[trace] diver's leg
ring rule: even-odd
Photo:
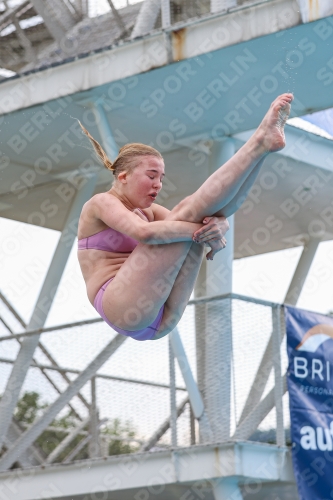
[[[255,176],[248,177],[256,168],[258,164],[270,153],[281,149],[285,146],[284,125],[289,115],[292,98],[292,94],[282,94],[273,102],[259,127],[250,139],[238,150],[236,154],[209,177],[197,191],[180,202],[170,213],[167,217],[168,220],[183,220],[191,222],[200,222],[204,217],[222,213],[221,209],[226,206],[234,199],[244,183],[248,179],[247,189],[254,180]]]
[[[244,202],[250,190],[253,185],[265,159],[265,158],[261,159],[250,173],[232,200],[214,215],[218,217],[223,216],[227,218],[234,214],[241,206]]]
[[[179,242],[162,245],[147,245],[139,244],[119,270],[116,276],[106,289],[103,299],[104,312],[110,321],[121,328],[134,331],[144,328],[153,322],[157,315],[159,310],[167,301],[174,287],[178,275],[188,255],[193,242]],[[290,111],[291,94],[284,94],[274,101],[260,126],[248,142],[227,162],[221,167],[193,194],[178,204],[167,216],[167,220],[185,220],[191,222],[201,222],[205,216],[217,214],[224,207],[231,203],[247,178],[249,182],[246,187],[248,190],[255,177],[248,177],[258,165],[269,153],[283,148],[285,143],[283,127]],[[178,309],[174,311],[170,301],[167,310],[171,313],[179,314]],[[185,295],[191,293],[190,278],[188,289],[181,292]]]
[[[195,243],[193,243],[179,272],[166,302],[162,321],[159,330],[153,339],[154,340],[161,338],[172,331],[176,327],[184,312],[194,287],[200,268],[204,252],[204,245]]]
[[[177,277],[186,259],[193,242],[177,242],[168,244],[152,245],[139,244],[126,260],[105,290],[103,297],[103,309],[108,320],[120,328],[131,331],[140,330],[150,325],[157,316],[160,309],[166,302],[174,286]]]

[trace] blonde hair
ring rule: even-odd
[[[117,178],[120,173],[124,171],[131,171],[137,164],[136,159],[141,156],[153,156],[163,160],[162,156],[157,150],[150,146],[139,143],[129,143],[120,148],[118,155],[112,163],[106,153],[99,143],[95,140],[84,126],[83,126],[79,120],[79,123],[83,132],[90,140],[98,157],[102,162],[105,168],[112,171],[113,175]]]

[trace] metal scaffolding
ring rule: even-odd
[[[99,381],[103,380],[111,384],[122,383],[125,387],[134,385],[152,390],[169,391],[169,415],[156,413],[160,423],[147,434],[134,439],[142,443],[137,450],[147,451],[159,446],[176,448],[182,443],[211,443],[250,438],[275,407],[276,417],[269,421],[276,430],[276,443],[280,446],[285,446],[286,409],[282,399],[286,389],[284,370],[286,362],[282,347],[284,336],[284,322],[280,305],[232,294],[196,299],[189,303],[187,316],[206,309],[206,313],[213,324],[227,305],[232,308],[233,335],[234,339],[232,352],[233,368],[238,374],[232,385],[232,398],[224,402],[221,432],[210,427],[216,425],[212,419],[213,408],[204,408],[203,400],[197,386],[192,366],[195,360],[192,353],[190,357],[180,337],[185,336],[187,345],[190,341],[194,347],[195,330],[182,325],[169,336],[169,346],[165,345],[169,354],[165,353],[169,358],[169,383],[122,377],[100,372],[100,368],[107,362],[111,362],[119,350],[126,348],[135,357],[135,346],[126,343],[126,337],[115,335],[89,364],[82,371],[57,363],[49,352],[51,362],[42,364],[35,360],[26,371],[39,369],[48,382],[54,386],[53,373],[66,377],[67,387],[31,426],[15,431],[15,419],[11,424],[10,430],[4,436],[6,450],[0,460],[0,468],[3,472],[19,459],[22,468],[28,465],[23,456],[30,448],[38,463],[53,464],[61,455],[64,463],[74,460],[81,449],[87,447],[89,457],[101,456],[103,447],[101,430],[108,419],[104,416],[106,411],[99,394]],[[262,351],[262,359],[258,358],[257,375],[249,354],[247,369],[239,356],[239,335],[243,337],[244,329],[256,329],[250,325],[256,322],[265,325],[266,346]],[[47,430],[55,429],[53,422],[68,404],[75,414],[77,425],[67,429],[58,445],[47,455],[35,452],[36,440]],[[0,347],[9,342],[17,342],[24,337],[39,340],[39,347],[48,352],[41,340],[64,330],[60,326],[21,333],[19,338],[14,334],[0,336]],[[9,316],[13,316],[24,328],[24,324],[15,310],[5,297],[1,294],[2,308],[5,313],[1,315],[2,325],[9,331]],[[66,336],[72,331],[77,332],[79,328],[91,331],[104,326],[99,321],[66,325]],[[247,384],[247,393],[240,387],[246,383],[242,378],[249,370],[252,374],[252,385]],[[13,359],[0,357],[0,366],[14,363]],[[241,310],[247,308],[248,322],[244,321]],[[70,445],[79,435],[81,439],[74,447]],[[77,395],[84,404],[78,408]],[[206,361],[208,365],[215,361],[208,356]],[[197,422],[193,431],[193,415]],[[70,453],[63,457],[63,452],[70,449]],[[186,423],[182,420],[186,409]],[[220,432],[220,438],[216,440],[216,432]],[[87,383],[92,387],[87,393]],[[223,384],[225,380],[220,378],[219,383]],[[175,360],[180,368],[176,370]],[[187,391],[187,397],[180,396]],[[209,368],[214,374],[214,366]],[[167,437],[169,428],[172,433]],[[265,429],[262,433],[264,441]]]
[[[121,2],[106,0],[104,7],[105,13],[95,17],[94,13],[97,9],[97,0],[55,0],[51,1],[37,0],[4,0],[0,12],[0,68],[15,73],[20,73],[32,70],[38,67],[103,48],[121,40],[137,38],[147,34],[156,29],[167,29],[174,24],[202,16],[224,12],[244,4],[244,0],[178,0],[174,2],[167,0],[147,0],[132,4],[127,1],[125,5]],[[252,0],[245,0],[246,4]]]
[[[256,480],[256,476],[242,461],[243,473],[237,466],[237,453],[247,453],[255,440],[265,444],[259,453],[265,461],[270,452],[283,459],[287,451],[289,421],[286,380],[285,328],[282,305],[231,293],[234,229],[233,218],[230,222],[227,249],[211,263],[201,268],[195,294],[177,328],[167,337],[157,342],[140,343],[116,334],[100,318],[45,328],[45,323],[76,235],[76,223],[83,203],[105,187],[103,173],[83,174],[77,164],[76,149],[49,177],[50,192],[68,175],[78,176],[82,182],[68,203],[58,202],[61,213],[57,226],[49,226],[62,232],[30,321],[26,323],[9,300],[0,292],[0,380],[2,384],[0,407],[0,471],[3,478],[12,468],[45,470],[44,480],[49,480],[49,471],[71,471],[73,475],[66,475],[66,496],[86,495],[72,489],[77,459],[84,459],[82,467],[93,464],[101,470],[112,462],[112,455],[126,455],[126,460],[149,465],[159,467],[171,465],[170,484],[199,479],[198,467],[189,467],[194,477],[187,477],[184,464],[195,457],[215,465],[210,468],[210,487],[216,500],[241,497],[240,477]],[[275,27],[270,36],[275,40],[277,32],[299,24],[299,13],[295,8],[291,19],[279,29],[279,17],[287,0],[252,1],[248,0],[153,0],[124,5],[112,0],[104,2],[108,10],[94,18],[91,13],[92,0],[23,1],[19,3],[6,0],[0,13],[0,66],[15,73],[28,73],[13,80],[19,86],[24,79],[24,91],[18,91],[14,83],[15,97],[10,102],[8,120],[13,119],[9,133],[16,134],[21,115],[15,113],[22,105],[30,121],[38,126],[41,116],[46,124],[50,115],[53,121],[47,130],[31,147],[57,136],[60,142],[71,133],[76,141],[81,137],[70,121],[72,109],[81,115],[88,111],[95,117],[95,132],[112,160],[127,139],[117,123],[126,123],[125,131],[132,139],[141,129],[171,135],[170,108],[157,97],[163,95],[165,82],[175,82],[183,89],[179,93],[168,87],[177,119],[181,116],[183,103],[187,98],[189,76],[195,75],[194,107],[200,102],[202,113],[208,111],[205,76],[216,66],[217,49],[223,49],[224,40],[216,38],[217,46],[205,44],[210,31],[221,34],[232,18],[229,46],[234,47],[247,39],[249,12],[261,11],[253,37],[265,44],[266,20],[273,13]],[[205,153],[205,170],[197,169],[198,182],[233,155],[251,132],[252,122],[237,133],[235,109],[246,111],[250,108],[243,102],[230,104],[227,116],[235,131],[227,136],[201,137],[201,123],[187,124],[187,135],[182,138],[175,137],[170,157],[175,163],[175,151],[193,167],[192,153]],[[302,162],[302,171],[328,173],[318,159],[324,154],[331,159],[331,145],[287,125],[286,131],[290,145],[284,156],[273,156],[268,168],[285,180],[279,190],[285,197],[287,162]],[[285,299],[286,303],[296,304],[320,242],[319,237],[303,239],[304,249]],[[154,121],[138,112],[136,129],[129,134],[133,110],[138,110],[149,89],[155,104],[167,110]],[[272,246],[245,247],[245,253],[237,253],[237,258],[280,249],[298,237],[292,228],[284,237],[271,235]],[[230,53],[230,68],[237,68],[236,82],[244,71],[234,61],[257,60],[256,54]],[[22,420],[22,403],[33,394],[37,402],[33,418]],[[33,168],[35,151],[29,151],[30,164],[11,165],[9,178]],[[105,96],[114,87],[133,97],[124,103]],[[216,98],[228,80],[222,69],[211,90]],[[62,66],[72,86],[62,94],[58,92]],[[293,480],[276,466],[269,476],[272,481]],[[246,242],[247,226],[257,228],[259,217],[254,213],[251,225],[243,222],[241,242]],[[66,111],[64,120],[57,126],[51,103]],[[2,206],[12,207],[11,189],[2,196]],[[32,195],[45,184],[45,177],[38,178],[31,191]],[[252,96],[253,74],[248,75],[249,88],[238,93]],[[10,138],[5,137],[2,155],[7,156]],[[2,84],[2,102],[6,104],[5,88],[10,85],[9,81]],[[209,127],[213,130],[220,117],[212,116]],[[311,159],[304,148],[304,141],[311,143]],[[267,186],[265,208],[270,206],[270,190]],[[279,159],[283,158],[285,170],[278,170]],[[225,66],[225,56],[221,53],[218,63]],[[141,477],[135,477],[135,487],[140,488]],[[294,175],[294,183],[301,184],[304,180]],[[100,56],[107,59],[107,70],[101,62]],[[184,170],[173,179],[185,178]],[[33,84],[26,83],[32,71]],[[51,72],[37,70],[51,66]],[[120,108],[125,115],[116,115]],[[70,139],[67,145],[74,150]],[[198,77],[200,67],[204,74]]]

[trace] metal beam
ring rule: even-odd
[[[128,34],[127,33],[127,29],[122,18],[118,12],[118,11],[114,5],[113,1],[111,0],[107,0],[108,3],[111,9],[113,16],[114,19],[120,30],[120,36]]]
[[[74,0],[73,4],[79,16],[82,18],[88,15],[88,6],[87,4],[88,0]]]
[[[202,398],[204,394],[205,384],[205,380],[204,376],[206,368],[206,320],[206,303],[195,302],[195,330],[196,352],[196,360],[197,378],[198,388]],[[203,259],[195,285],[194,292],[195,300],[203,298],[207,295],[206,286],[206,279],[207,263],[206,259]],[[201,433],[201,429],[199,426],[199,442],[206,442],[205,436]]]
[[[263,400],[259,402],[255,408],[251,412],[236,429],[231,439],[236,439],[245,440],[249,438],[255,431],[263,420],[274,407],[275,403],[275,388],[273,388],[266,396]],[[287,390],[286,375],[282,379],[282,393],[284,394]]]
[[[96,103],[93,103],[93,107],[95,114],[97,123],[97,127],[101,138],[102,145],[110,160],[113,161],[117,157],[119,149],[116,143],[111,129],[109,124],[108,119],[103,106],[100,102]]]
[[[170,341],[174,354],[176,358],[186,386],[189,396],[189,398],[194,415],[199,420],[200,432],[202,439],[206,442],[212,441],[212,431],[205,410],[203,400],[193,375],[177,328],[175,328],[170,334]]]
[[[273,355],[274,377],[275,384],[274,387],[274,393],[276,413],[276,444],[279,446],[286,446],[284,426],[283,405],[283,382],[281,376],[281,327],[280,323],[281,319],[281,307],[272,308],[273,337]]]
[[[145,451],[149,451],[160,439],[170,427],[170,417],[168,417],[155,432],[147,442],[141,447],[140,452]],[[183,401],[177,408],[177,418],[184,412],[186,404],[189,402],[189,397],[186,397]]]
[[[34,468],[29,475],[28,480],[17,480],[18,470],[12,470],[0,475],[1,492],[3,497],[13,498],[11,486],[15,485],[15,500],[35,500],[40,497],[61,499],[65,495],[67,499],[114,498],[133,498],[154,500],[160,497],[192,499],[190,498],[210,497],[210,493],[204,489],[212,479],[238,477],[241,482],[249,485],[248,492],[251,488],[251,484],[258,489],[263,483],[271,482],[285,484],[295,484],[292,468],[291,455],[289,449],[261,443],[228,443],[221,445],[213,445],[179,448],[175,451],[165,450],[155,453],[135,453],[122,457],[114,456],[82,462],[80,464],[52,465]],[[174,465],[176,461],[179,481],[177,484]],[[163,490],[162,496],[156,493],[157,489]],[[254,494],[254,499],[260,496]],[[231,495],[228,500],[233,500]]]
[[[21,15],[22,11],[24,12],[29,9],[31,8],[30,0],[27,0],[17,6],[9,9],[6,9],[2,15],[0,17],[0,30],[2,31],[11,21],[13,15],[18,17]]]
[[[64,464],[69,464],[87,443],[89,445],[92,438],[92,434],[89,434],[81,440],[75,447],[74,449],[70,451],[68,455],[66,456],[62,462]],[[107,422],[108,419],[102,419],[102,420],[98,422],[98,427],[100,427],[103,423]]]
[[[52,37],[59,43],[65,37],[67,32],[73,27],[79,19],[72,5],[73,12],[71,12],[67,4],[61,0],[52,0],[52,2],[46,2],[43,0],[30,0],[38,14],[42,17],[47,28]]]
[[[239,425],[259,402],[265,389],[268,377],[273,366],[272,353],[272,334],[271,334],[255,378],[243,409],[239,422]],[[231,294],[225,294],[212,297],[205,297],[199,298],[189,301],[189,305],[192,304],[199,306],[209,302],[229,298],[233,299],[261,305],[272,308],[280,306],[280,304],[233,293]],[[282,321],[281,324],[281,343],[285,334]],[[200,380],[202,376],[199,375]]]
[[[52,8],[54,9],[54,13],[66,30],[67,31],[74,26],[78,16],[77,11],[74,5],[68,0],[52,0]]]
[[[304,246],[304,248],[295,271],[290,284],[284,300],[284,303],[296,306],[298,300],[302,290],[316,253],[320,240],[314,238],[310,238],[308,242]]]
[[[38,346],[44,354],[49,360],[54,368],[60,367],[53,357],[44,346],[40,341]],[[45,371],[45,368],[41,368],[44,375],[53,386],[59,394],[62,392],[56,385],[55,383],[49,376]],[[71,379],[68,377],[66,372],[62,370],[57,370],[61,375],[62,378],[69,384],[71,383]],[[90,405],[82,394],[78,392],[77,396],[84,405],[89,409]],[[69,406],[77,417],[82,421],[82,417],[78,414],[73,406],[70,403]]]
[[[38,366],[41,372],[48,381],[56,391],[59,395],[62,392],[57,385],[52,379],[42,366]],[[39,342],[38,346],[42,351],[46,355],[53,365],[58,366],[54,359],[44,346]],[[77,412],[75,408],[71,404],[69,406],[78,419],[81,420],[81,416]],[[4,324],[7,330],[13,335],[11,328],[6,324],[4,320],[0,316],[0,321]],[[64,372],[60,372],[62,377],[68,382],[70,382],[70,380]],[[89,406],[85,399],[80,394],[82,402]],[[34,365],[38,365],[35,358],[31,358]],[[21,346],[22,342],[18,339],[16,339]],[[12,365],[16,362],[13,360]]]
[[[173,448],[177,447],[177,414],[176,397],[175,364],[175,357],[174,352],[172,346],[170,334],[168,339],[169,355],[169,368],[170,400],[170,417],[171,439],[171,444]]]
[[[31,330],[21,333],[10,335],[0,337],[0,342],[3,341],[39,336],[43,333],[48,333],[56,331],[75,327],[80,326],[88,325],[100,322],[104,322],[102,318],[93,318],[93,319],[58,325],[46,328],[39,328]]]
[[[26,468],[42,464],[45,458],[44,454],[39,450],[37,446],[31,445],[26,451],[21,454],[18,461],[22,466]],[[8,448],[19,438],[23,431],[18,422],[14,418],[9,427],[8,432],[5,438],[4,444]]]
[[[73,244],[76,236],[76,226],[83,204],[92,196],[96,180],[96,173],[85,180],[87,181],[77,193],[67,217],[64,229],[61,235],[37,301],[27,329],[35,329],[43,326],[50,310]],[[0,403],[0,447],[7,432],[28,369],[39,341],[40,336],[36,335],[23,341],[19,352],[8,381]]]
[[[184,410],[186,402],[189,400],[195,417],[199,420],[201,431],[205,438],[205,442],[210,441],[212,437],[209,423],[204,411],[204,406],[201,395],[194,378],[187,358],[177,327],[170,333],[169,342],[172,349],[173,353],[176,358],[184,380],[189,396],[176,410],[171,403],[171,417],[166,420],[142,448],[141,451],[146,451],[153,447],[170,426],[170,421],[172,424],[172,445],[175,446],[177,440],[176,437],[176,431],[175,420]],[[174,373],[174,367],[170,366],[170,386]],[[173,399],[171,393],[171,402]],[[170,362],[171,358],[171,351],[170,354]]]
[[[171,24],[171,19],[170,4],[170,0],[161,0],[161,14],[162,28],[169,28]]]
[[[90,438],[89,442],[88,449],[89,458],[95,458],[99,457],[101,452],[99,436],[99,426],[100,426],[97,402],[96,377],[94,376],[91,380],[91,396],[90,419],[90,423],[89,430]]]
[[[273,340],[274,334],[274,327],[280,327],[279,339],[281,344],[285,334],[284,321],[282,317],[283,315],[283,311],[279,305],[276,304],[271,306],[273,311],[278,307],[280,317],[278,326],[274,322],[274,316],[272,319],[273,330],[271,334],[252,385],[243,408],[241,416],[239,420],[238,425],[242,422],[259,402],[263,394],[270,374],[273,367],[273,354],[277,350],[272,346],[275,345],[275,340]]]
[[[217,301],[230,298],[235,300],[239,300],[244,301],[249,303],[253,303],[258,305],[262,305],[270,307],[273,307],[281,304],[269,301],[243,295],[234,293],[226,293],[212,296],[208,296],[196,299],[193,299],[188,302],[188,305],[205,303]]]
[[[314,169],[317,167],[325,171],[332,172],[332,162],[331,158],[332,152],[332,141],[324,137],[312,133],[287,123],[285,127],[286,147],[274,154],[309,165]],[[233,137],[245,143],[252,136],[256,129],[252,129],[245,132],[235,134]]]
[[[200,298],[193,299],[188,302],[188,305],[198,305],[221,300],[229,298],[234,299],[265,306],[272,307],[276,306],[280,304],[274,302],[268,301],[233,293],[226,293],[228,294],[223,294],[211,296],[203,296]],[[65,329],[73,327],[92,324],[104,321],[100,318],[95,318],[93,319],[87,320],[53,326],[53,327],[44,328],[40,328],[22,333],[0,337],[0,341],[12,340],[16,338],[21,338],[39,335],[42,333],[48,333],[57,330]]]
[[[191,445],[195,445],[196,443],[196,436],[195,423],[195,419],[193,411],[191,405],[190,407],[190,441]]]
[[[212,14],[214,14],[225,11],[229,9],[237,6],[237,0],[211,0],[210,6],[211,4],[211,6],[210,10]]]
[[[66,80],[73,84],[68,86],[67,94],[63,88],[62,97],[75,91],[79,92],[126,78],[154,68],[163,67],[168,64],[170,39],[165,34],[156,32],[154,36],[139,40],[134,43],[126,43],[104,52],[107,57],[112,56],[112,64],[107,68],[98,63],[102,54],[98,52],[87,57],[73,60],[65,65],[61,64],[49,69],[47,73],[41,78],[35,74],[21,75],[16,81],[2,82],[0,92],[0,100],[2,112],[8,113],[21,108],[34,106],[39,103],[43,105],[47,101],[54,98],[58,91],[56,82],[63,78],[64,70],[66,75]],[[248,28],[248,8],[243,7],[239,10],[226,16],[211,16],[207,19],[194,20],[187,22],[186,37],[186,43],[182,45],[181,59],[185,60],[190,57],[196,57],[227,46],[234,47],[239,43],[244,42],[244,34]],[[299,25],[299,14],[290,8],[290,0],[276,0],[272,2],[261,2],[252,7],[256,20],[251,31],[250,38],[257,39],[268,34],[267,45],[268,50],[275,46],[276,40],[274,32],[284,33],[285,29],[295,26],[295,35],[305,27]],[[299,114],[304,113],[310,106],[315,111],[332,105],[332,98],[329,93],[324,93],[325,97],[308,93],[304,96],[308,106],[299,108]],[[248,121],[246,118],[243,124],[244,129],[254,128],[258,113],[254,111]],[[207,44],[207,38],[211,39],[211,35],[215,30],[228,32],[230,36],[213,37],[213,44]],[[291,15],[281,25],[281,14],[286,8]],[[275,59],[269,58],[269,67],[278,64],[283,52]],[[318,40],[318,51],[323,50],[325,41]],[[257,81],[248,80],[252,86],[260,83],[261,75]],[[230,26],[236,22],[240,29],[230,30]],[[308,66],[304,63],[300,69],[304,72]],[[269,16],[271,23],[262,22]],[[233,108],[238,100],[229,103]],[[8,93],[16,97],[8,100]],[[315,29],[314,25],[309,28],[310,33]],[[157,82],[158,75],[154,72],[154,78]],[[320,60],[314,71],[320,68]],[[34,93],[30,92],[34,84]],[[174,69],[170,68],[172,75]],[[164,76],[161,80],[163,86]],[[161,73],[166,73],[164,68]]]
[[[179,333],[178,328],[175,328],[170,334],[170,343],[174,354],[176,358],[186,386],[194,415],[199,420],[204,411],[204,404],[201,395],[199,391],[186,355]]]
[[[20,25],[18,18],[14,15],[13,14],[11,18],[16,30],[16,34],[18,39],[20,43],[24,49],[24,57],[26,61],[27,62],[31,62],[36,61],[37,57],[34,49],[31,42]]]
[[[21,325],[24,329],[28,326],[26,324],[21,317],[14,308],[8,300],[3,294],[0,290],[0,299],[6,306],[13,315],[17,321],[21,324]]]
[[[85,427],[89,424],[90,418],[91,417],[89,417],[84,420],[67,435],[59,444],[49,455],[45,461],[45,464],[49,464],[55,461],[56,459],[66,448]]]
[[[242,411],[241,415],[239,419],[238,425],[241,424],[253,409],[260,401],[265,389],[271,370],[273,366],[272,339],[272,333],[271,335],[262,358],[247,398]]]
[[[144,385],[161,388],[170,389],[170,385],[166,384],[144,381],[144,380],[115,376],[104,374],[96,374],[96,377],[104,379],[138,384]],[[57,371],[59,373],[67,373],[80,374],[81,370],[65,367],[59,366],[45,365],[34,362],[29,366],[39,368],[45,370]],[[0,358],[0,363],[14,364],[16,360],[12,360],[5,358]],[[177,386],[175,390],[182,391],[187,391],[187,388]]]
[[[38,14],[42,17],[47,28],[51,36],[58,42],[62,40],[66,34],[66,31],[63,26],[61,22],[59,22],[58,15],[54,15],[53,10],[50,3],[47,3],[43,0],[31,0],[32,5]]]
[[[161,5],[161,0],[144,0],[141,7],[140,11],[133,29],[132,31],[131,38],[135,38],[140,37],[148,33],[153,30],[158,16],[160,11]]]
[[[26,448],[32,444],[35,440],[54,419],[64,406],[69,402],[97,371],[123,343],[128,338],[117,333],[115,338],[109,342],[109,343],[86,368],[45,412],[17,441],[14,446],[3,455],[0,460],[0,472],[9,468]]]
[[[61,427],[62,426],[52,425],[52,422],[45,430],[49,431],[56,432],[67,435],[71,430],[72,429],[71,427],[67,428]],[[24,430],[25,430],[31,427],[32,424],[22,423],[20,423],[20,426],[24,428]],[[83,435],[87,435],[88,433],[88,431],[81,431],[80,434]]]
[[[67,464],[71,462],[75,457],[82,449],[85,445],[89,443],[91,438],[91,435],[87,435],[89,436],[84,437],[75,447],[73,450],[72,449],[62,462],[63,464]]]

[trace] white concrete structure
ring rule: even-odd
[[[265,489],[265,485],[280,483],[287,485],[293,482],[290,454],[286,448],[279,448],[261,444],[241,443],[214,446],[199,446],[172,451],[141,454],[75,463],[65,466],[49,466],[31,469],[21,473],[21,478],[17,481],[17,471],[2,473],[0,477],[3,494],[7,495],[13,492],[16,500],[33,500],[40,498],[68,499],[69,498],[80,499],[86,496],[106,498],[113,500],[133,499],[142,500],[158,497],[163,499],[180,498],[189,499],[200,495],[204,498],[213,498],[209,494],[213,487],[216,500],[227,498],[242,498],[235,493],[235,486],[229,478],[234,477],[249,493],[255,491],[259,500]]]
[[[331,199],[333,180],[333,141],[328,139],[289,124],[286,128],[287,148],[268,158],[247,200],[230,222],[227,250],[202,269],[196,288],[195,310],[197,383],[188,352],[176,330],[170,338],[170,384],[98,373],[101,367],[130,344],[120,335],[109,338],[82,370],[62,365],[49,357],[52,367],[32,359],[41,333],[46,336],[51,330],[41,331],[74,240],[77,218],[83,202],[93,194],[109,188],[110,173],[96,168],[96,160],[86,148],[77,118],[101,141],[112,159],[121,145],[131,141],[154,144],[163,153],[168,173],[159,202],[170,207],[193,191],[249,138],[277,92],[295,91],[294,116],[333,106],[330,44],[332,18],[302,25],[297,0],[271,0],[236,7],[225,13],[220,3],[212,3],[210,15],[172,27],[164,1],[162,7],[164,28],[144,35],[155,23],[144,16],[149,0],[142,6],[136,27],[138,37],[129,38],[107,48],[54,64],[0,83],[0,110],[5,126],[2,130],[0,216],[64,232],[46,278],[37,307],[43,305],[43,314],[36,320],[35,313],[28,326],[19,321],[28,332],[15,338],[23,342],[17,357],[3,360],[13,366],[0,407],[0,438],[7,446],[0,459],[0,492],[8,496],[11,491],[17,500],[49,498],[82,500],[91,497],[146,500],[159,494],[161,499],[181,498],[190,500],[194,489],[208,480],[207,497],[217,500],[240,499],[244,491],[263,499],[265,484],[283,486],[293,483],[289,453],[286,448],[282,396],[287,390],[279,352],[284,333],[280,305],[232,295],[232,259],[303,245],[305,249],[285,300],[295,305],[320,241],[332,240],[333,214]],[[152,452],[64,465],[52,464],[68,442],[85,432],[80,447],[89,443],[90,457],[102,454],[98,438],[95,378],[170,389],[170,412],[160,420],[153,433],[140,440],[141,449]],[[242,346],[234,347],[232,312],[235,302],[259,305],[269,311],[271,328],[251,380],[244,374],[248,389],[237,414],[233,363]],[[66,385],[45,412],[28,428],[17,431],[14,443],[11,418],[30,363],[44,373],[61,372]],[[38,454],[34,443],[66,405],[72,405],[77,394],[87,409],[77,426],[48,458]],[[236,442],[247,440],[275,407],[277,446]],[[190,405],[191,439],[199,435],[200,446],[178,449],[177,422]],[[154,447],[171,427],[171,450],[154,453]],[[16,461],[24,467],[42,462],[49,465],[22,472],[8,470]],[[174,357],[177,361],[186,386],[178,387]],[[91,404],[81,393],[93,379]],[[4,306],[18,319],[15,309],[1,296]],[[62,461],[66,464],[75,458],[76,449]],[[265,392],[270,373],[274,375],[273,385]],[[14,330],[8,327],[8,335],[1,342],[14,337]],[[161,4],[156,3],[152,17],[157,17]],[[177,399],[180,390],[188,392],[185,398]],[[78,374],[72,382],[69,375]],[[28,453],[35,457],[29,463]]]

